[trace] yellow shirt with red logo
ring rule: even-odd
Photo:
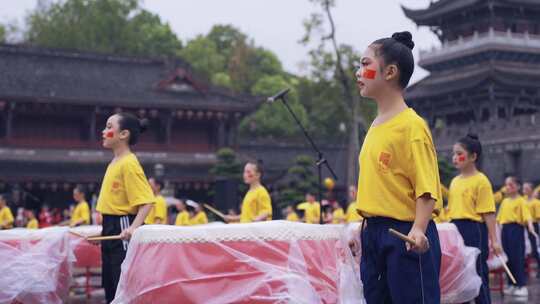
[[[442,207],[442,199],[436,152],[430,131],[425,121],[413,110],[408,108],[387,121],[370,128],[363,143],[359,158],[360,168],[357,199],[359,208],[363,215],[369,217],[373,216],[386,217],[409,222],[414,221],[416,209],[416,200],[422,196],[429,195],[435,202],[434,212],[438,212]]]
[[[109,164],[103,180],[98,200],[96,210],[102,214],[109,215],[125,215],[129,214],[134,215],[138,212],[138,206],[145,204],[155,204],[155,197],[142,168],[135,154],[131,153],[110,164]]]

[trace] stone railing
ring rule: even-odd
[[[523,50],[537,49],[540,50],[540,36],[527,33],[514,33],[510,31],[503,32],[494,30],[492,27],[489,31],[482,33],[474,32],[473,36],[463,37],[460,36],[458,40],[443,42],[442,46],[437,48],[434,47],[430,50],[420,50],[420,65],[427,65],[441,61],[453,56],[461,54],[465,52],[484,47],[495,47],[500,46],[516,48],[516,51]]]

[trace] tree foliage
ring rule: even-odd
[[[56,2],[40,0],[35,10],[31,12],[27,19],[27,28],[25,35],[27,42],[36,45],[48,47],[79,49],[107,53],[150,56],[174,56],[181,47],[181,43],[168,24],[162,22],[158,15],[149,12],[141,8],[139,0],[71,0]]]

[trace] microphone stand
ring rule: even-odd
[[[320,208],[320,216],[319,220],[320,224],[323,224],[322,191],[322,166],[325,165],[335,180],[337,181],[338,179],[335,173],[329,164],[323,153],[318,148],[302,124],[298,118],[292,110],[286,101],[285,94],[281,94],[275,99],[280,99],[294,119],[294,120],[299,127],[303,133],[305,137],[317,155],[317,159],[315,163],[318,173],[318,197]]]

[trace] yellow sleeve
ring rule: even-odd
[[[154,224],[155,217],[155,213],[156,205],[155,203],[150,210],[144,222],[145,224],[149,225]]]
[[[124,174],[124,184],[127,197],[130,206],[137,206],[145,204],[155,204],[155,197],[153,193],[146,177],[142,168],[139,164],[134,161],[126,163]]]
[[[425,140],[417,140],[419,139],[411,141],[411,150],[413,159],[412,166],[413,173],[411,177],[410,176],[415,193],[415,200],[425,194],[428,194],[436,201],[434,209],[440,209],[442,206],[440,183],[436,153],[433,146]]]
[[[507,189],[503,186],[502,188],[495,193],[494,194],[494,200],[496,204],[500,204],[503,201],[506,190]]]
[[[167,215],[166,203],[164,198],[160,196],[161,197],[156,198],[155,211],[155,218],[157,218],[161,219],[162,223],[166,221]]]
[[[178,213],[176,217],[175,224],[177,226],[181,226],[182,224],[182,218],[181,220],[182,213]]]
[[[268,218],[271,219],[272,217],[272,210],[271,199],[267,191],[261,191],[258,196],[259,211],[257,215],[258,216],[263,213],[268,213]]]
[[[478,188],[476,200],[476,212],[480,214],[485,213],[491,213],[496,211],[494,198],[493,191],[491,184],[487,181],[482,181]]]
[[[525,201],[523,201],[520,206],[521,212],[520,217],[521,215],[522,224],[526,225],[529,220],[532,220],[532,217],[529,209]]]

